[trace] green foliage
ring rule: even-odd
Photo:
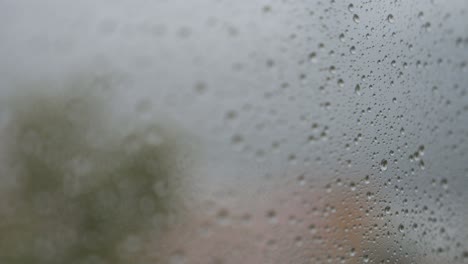
[[[126,246],[130,237],[142,238],[156,228],[155,221],[167,215],[174,202],[172,179],[176,178],[175,154],[176,148],[174,139],[159,126],[154,124],[144,126],[136,125],[130,120],[115,118],[106,102],[106,93],[96,88],[95,82],[71,81],[69,89],[25,89],[8,99],[10,120],[2,135],[7,141],[5,150],[9,176],[15,178],[16,184],[8,190],[8,197],[12,200],[11,209],[0,212],[0,262],[5,263],[37,264],[44,263],[123,263],[133,255],[137,255],[140,249]]]

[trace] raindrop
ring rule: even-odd
[[[404,228],[403,224],[400,224],[398,227],[399,232],[404,233]]]
[[[270,223],[273,224],[277,223],[276,211],[272,210],[269,210],[266,215]]]
[[[420,169],[424,170],[425,168],[425,164],[423,160],[420,160],[419,163]]]
[[[390,214],[390,208],[391,210],[390,206],[386,206],[384,210],[386,214]]]
[[[358,83],[355,87],[355,93],[359,95],[361,95],[361,88],[359,84]]]
[[[422,11],[418,13],[418,18],[422,20],[423,18],[424,20],[424,14]]]
[[[345,36],[342,32],[339,36],[339,40],[342,42],[345,42]]]
[[[219,225],[228,225],[229,221],[229,212],[228,210],[223,208],[219,210],[216,216],[216,219]]]
[[[317,56],[316,52],[311,52],[309,55],[309,61],[313,63],[315,63],[317,60]]]
[[[353,17],[353,21],[356,23],[360,23],[360,17],[356,14],[354,14]]]
[[[386,159],[383,159],[380,163],[380,167],[381,171],[385,171],[387,170],[388,162]]]
[[[426,22],[423,26],[423,28],[427,31],[425,32],[430,32],[431,30],[431,23],[430,22]]]
[[[444,189],[448,189],[448,180],[445,178],[444,177],[441,181],[441,185]]]
[[[344,85],[344,81],[342,79],[338,79],[338,81],[337,82],[340,87],[343,87]]]
[[[313,234],[317,233],[316,232],[316,226],[314,224],[310,224],[308,228],[310,233]]]
[[[369,184],[370,183],[370,179],[369,175],[366,175],[364,178],[364,182],[365,184]]]

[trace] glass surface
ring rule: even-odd
[[[468,263],[468,2],[464,0],[385,1],[201,0],[90,0],[74,1],[52,0],[0,0],[0,264],[136,264],[325,263]]]

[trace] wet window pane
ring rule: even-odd
[[[0,0],[0,264],[88,264],[167,263],[171,264],[290,263],[466,263],[468,259],[468,64],[468,2],[463,0],[385,1],[303,1],[281,0],[230,1],[222,0],[142,0],[24,1]]]

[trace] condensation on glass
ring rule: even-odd
[[[468,2],[463,0],[385,1],[312,1],[142,0],[26,1],[0,0],[0,264],[87,264],[168,263],[172,264],[293,263],[468,263],[468,251]]]

